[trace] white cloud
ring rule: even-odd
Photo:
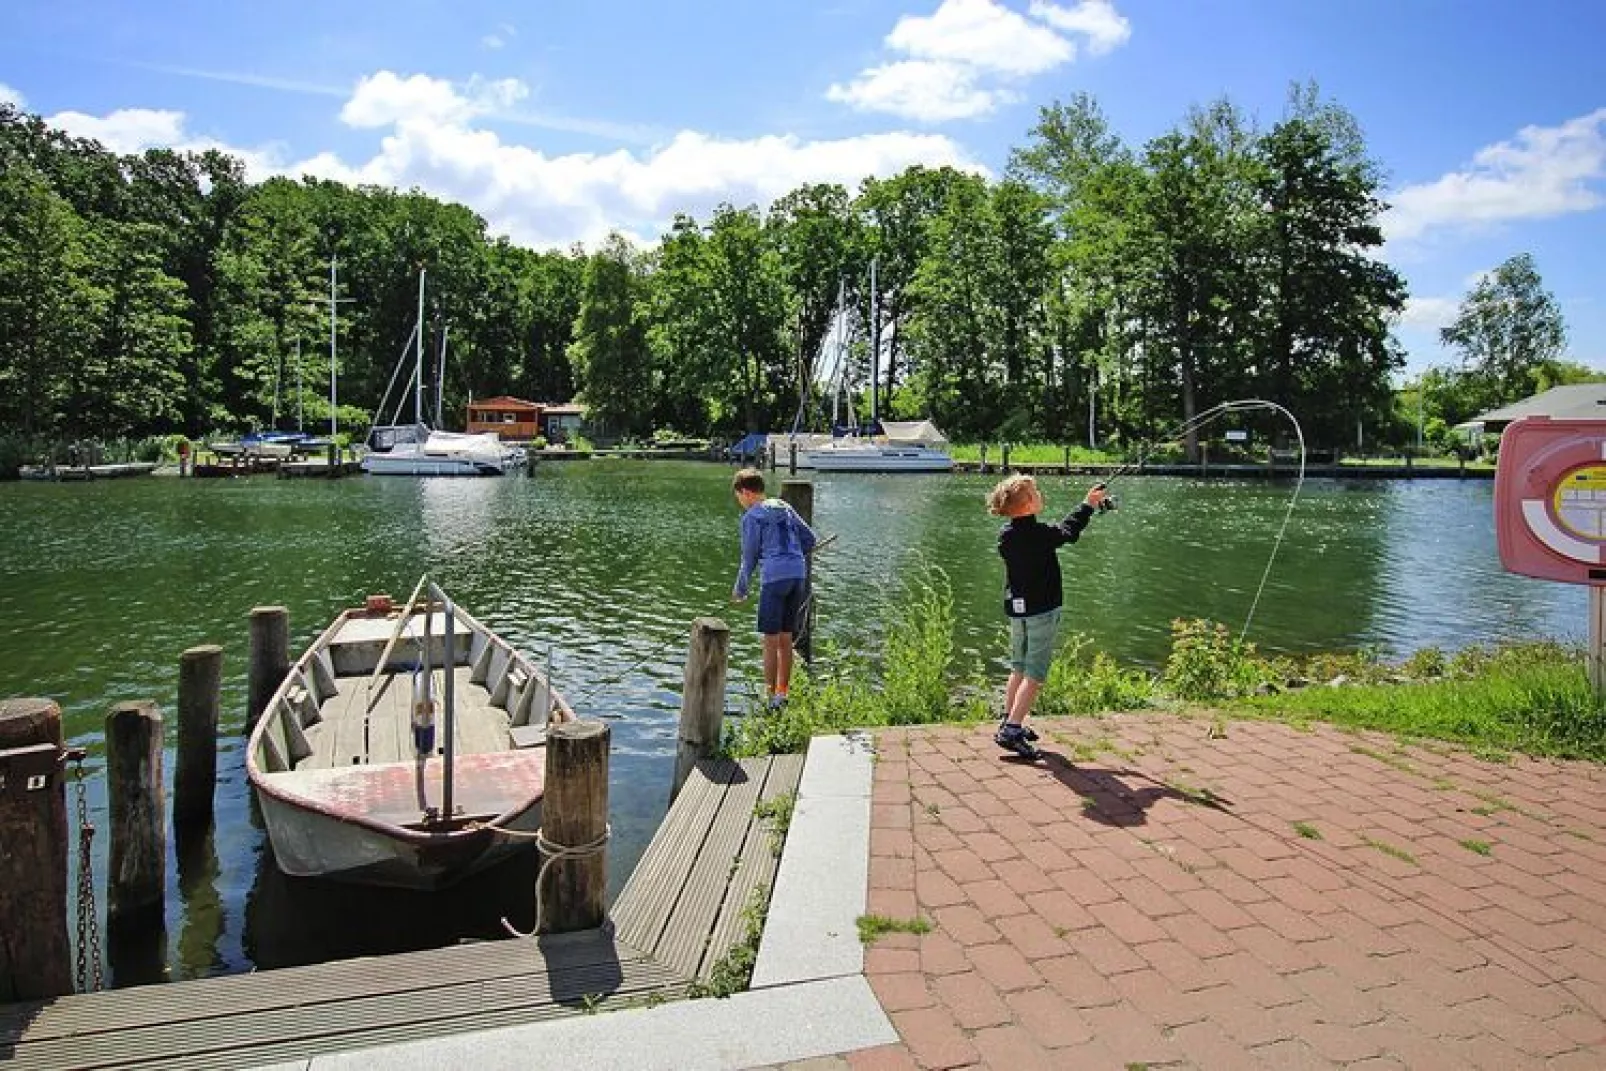
[[[1074,7],[1067,8],[1040,0],[1032,0],[1029,10],[1032,16],[1060,30],[1080,35],[1086,38],[1089,52],[1094,55],[1106,54],[1127,41],[1132,34],[1129,20],[1117,12],[1110,0],[1083,0]]]
[[[421,189],[442,199],[466,204],[486,218],[493,231],[530,246],[563,248],[577,241],[596,246],[612,229],[653,243],[677,211],[706,218],[719,202],[766,205],[805,182],[838,182],[853,190],[865,176],[890,176],[916,163],[985,172],[957,143],[942,135],[899,131],[812,142],[787,134],[733,140],[686,129],[646,149],[554,155],[509,140],[485,124],[527,93],[523,83],[473,80],[465,84],[382,71],[361,80],[340,113],[350,126],[381,131],[376,150],[367,159],[349,160],[327,151],[293,162],[274,149],[239,150],[193,134],[182,113],[127,108],[102,117],[65,112],[48,120],[81,136],[94,137],[120,152],[136,152],[159,144],[186,150],[219,147],[243,157],[250,179],[308,174],[346,182]]]
[[[47,123],[76,137],[95,140],[112,152],[123,154],[137,154],[151,148],[169,148],[182,152],[201,152],[211,149],[219,149],[240,158],[248,173],[256,179],[276,172],[283,164],[283,154],[275,147],[251,149],[231,146],[217,139],[196,134],[188,130],[184,113],[170,110],[128,108],[99,116],[73,111],[60,112],[46,118]]]
[[[20,110],[26,108],[26,99],[21,92],[4,83],[0,83],[0,102],[9,102]]]
[[[1383,220],[1389,240],[1416,239],[1435,229],[1486,226],[1514,220],[1540,219],[1596,209],[1604,202],[1600,185],[1606,177],[1606,107],[1553,127],[1527,126],[1516,137],[1478,150],[1468,167],[1446,174],[1434,181],[1405,187],[1389,196],[1392,207]]]
[[[864,111],[880,111],[928,122],[935,122],[981,116],[1017,99],[1019,95],[1007,90],[979,88],[975,70],[962,64],[939,61],[911,60],[867,69],[846,85],[833,84],[827,91],[827,98]]]
[[[362,78],[340,113],[341,120],[351,126],[362,128],[381,127],[410,122],[461,122],[474,116],[492,114],[510,107],[529,94],[527,87],[515,79],[488,81],[473,78],[461,91],[446,80],[416,74],[405,78],[387,70]]]
[[[1047,27],[1033,23],[993,0],[945,0],[931,16],[903,16],[885,40],[888,46],[918,59],[958,62],[1010,75],[1030,75],[1052,69],[1074,58],[1074,45]]]
[[[1078,45],[1059,30],[1086,38],[1091,52],[1102,55],[1130,37],[1130,25],[1107,0],[1085,0],[1071,8],[1033,0],[1031,12],[1039,21],[1032,21],[995,0],[943,0],[931,16],[902,16],[883,42],[889,51],[905,57],[866,68],[846,84],[834,83],[826,91],[827,99],[864,111],[882,112],[929,123],[982,116],[1023,97],[1011,85],[1074,61]]]
[[[1449,324],[1454,320],[1459,310],[1460,303],[1457,299],[1444,297],[1412,297],[1407,300],[1399,320],[1402,324],[1435,329]]]

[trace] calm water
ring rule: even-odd
[[[182,481],[162,478],[63,485],[0,484],[0,695],[49,695],[64,706],[69,737],[91,749],[90,810],[105,828],[100,729],[107,710],[118,701],[154,697],[172,717],[180,651],[210,641],[226,649],[217,824],[208,838],[173,849],[166,930],[117,949],[117,983],[241,971],[497,934],[499,917],[528,926],[534,868],[521,862],[435,898],[332,887],[279,875],[251,806],[241,750],[249,610],[256,605],[287,605],[297,652],[339,611],[374,590],[405,596],[426,569],[479,618],[546,662],[580,714],[612,721],[610,881],[616,894],[666,809],[684,652],[694,617],[724,616],[733,627],[732,706],[754,685],[760,658],[749,605],[730,605],[738,515],[723,466],[600,461],[542,466],[532,478]],[[1582,637],[1587,619],[1583,589],[1513,577],[1499,570],[1491,521],[1491,484],[1479,481],[1309,482],[1305,486],[1248,634],[1262,649],[1296,651],[1374,646],[1390,657],[1505,637]],[[1123,662],[1156,665],[1165,659],[1172,618],[1207,616],[1241,628],[1289,501],[1292,484],[1149,478],[1117,482],[1120,511],[1096,520],[1081,543],[1064,551],[1069,622]],[[815,526],[839,538],[819,559],[820,634],[848,646],[874,646],[898,582],[920,559],[944,567],[953,581],[965,657],[990,662],[1002,645],[996,523],[980,506],[991,477],[816,475]],[[1086,478],[1042,480],[1051,513],[1079,500]]]

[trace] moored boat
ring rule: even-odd
[[[424,580],[407,606],[397,609],[383,596],[341,613],[290,668],[250,735],[246,771],[257,796],[279,867],[287,874],[411,888],[437,888],[535,843],[527,836],[540,826],[547,726],[574,718],[570,708],[533,663]]]

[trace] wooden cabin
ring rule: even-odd
[[[500,396],[469,403],[467,409],[466,431],[470,433],[495,432],[505,442],[527,442],[542,434],[541,417],[543,408],[541,404],[507,396]]]

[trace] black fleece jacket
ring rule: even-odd
[[[1063,603],[1062,575],[1056,552],[1063,545],[1076,542],[1092,516],[1094,510],[1084,502],[1057,524],[1044,524],[1034,515],[1014,518],[1000,530],[997,550],[1006,563],[1005,613],[1011,617],[1033,616],[1061,607]]]

